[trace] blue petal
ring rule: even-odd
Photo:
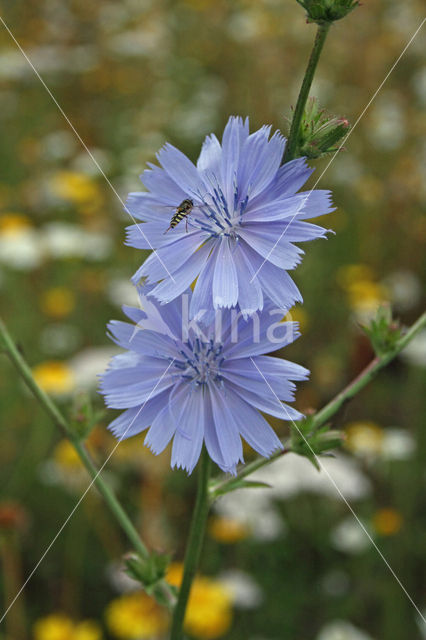
[[[280,349],[295,341],[300,335],[297,322],[280,322],[281,318],[279,314],[273,314],[269,317],[267,325],[260,314],[260,323],[256,316],[248,320],[243,327],[239,326],[234,336],[234,341],[232,341],[232,335],[227,337],[227,341],[224,350],[224,355],[227,360],[231,359],[247,357],[253,357],[257,355],[263,355]]]
[[[144,443],[147,446],[157,455],[163,451],[170,441],[179,426],[176,420],[176,411],[179,411],[187,394],[188,384],[179,384],[173,390],[169,397],[169,400],[154,420],[146,436]]]
[[[303,414],[288,405],[283,403],[273,395],[269,395],[264,394],[260,395],[229,382],[228,381],[229,388],[239,395],[244,400],[262,412],[282,419],[286,421],[295,421],[303,418]],[[268,388],[266,382],[264,387]]]
[[[148,163],[150,169],[144,171],[141,177],[142,182],[145,186],[161,203],[177,205],[188,196],[179,183],[174,180],[167,174],[165,170],[153,164]]]
[[[281,166],[278,171],[275,179],[269,190],[271,199],[280,198],[284,196],[294,194],[302,187],[314,170],[314,169],[306,165],[306,158],[298,158],[298,159],[288,162]]]
[[[281,449],[284,447],[271,427],[258,411],[236,394],[228,389],[226,392],[226,401],[229,410],[241,435],[253,449],[263,456],[268,457],[277,449]]]
[[[244,197],[249,193],[250,197],[253,198],[264,190],[274,179],[281,162],[285,144],[285,140],[278,131],[273,135],[270,141],[268,141],[270,133],[271,127],[264,126],[258,131],[248,137],[241,153],[241,157],[238,180],[241,196]]]
[[[225,196],[228,202],[232,202],[233,198],[241,148],[245,133],[245,127],[241,118],[237,117],[230,117],[224,131],[222,139],[222,176]]]
[[[210,384],[208,388],[209,390],[213,415],[219,447],[223,457],[225,468],[233,468],[239,461],[243,462],[243,453],[241,440],[233,417],[227,406],[225,393],[223,389],[218,388],[216,384]]]
[[[173,376],[169,373],[165,373],[167,367],[163,360],[161,372],[158,375],[153,371],[144,367],[133,369],[133,379],[138,381],[130,383],[131,375],[128,370],[117,370],[107,371],[103,376],[101,384],[101,390],[105,397],[105,401],[108,407],[118,409],[123,409],[138,406],[156,396],[160,393],[174,384]]]
[[[331,192],[327,190],[314,190],[300,193],[305,197],[305,202],[302,210],[302,214],[297,217],[300,219],[309,219],[327,214],[335,210],[335,207],[332,206],[331,196]]]
[[[171,461],[171,466],[186,469],[190,474],[198,461],[203,443],[204,435],[204,393],[202,388],[198,387],[194,387],[187,395],[180,412],[176,411],[176,421],[179,426],[174,436]]]
[[[149,330],[142,329],[134,325],[120,321],[113,320],[108,324],[108,328],[111,333],[111,337],[114,342],[123,348],[135,351],[146,356],[165,358],[173,358],[177,356],[177,350],[175,342],[169,337]]]
[[[157,298],[160,302],[165,303],[169,302],[185,291],[191,284],[199,274],[205,262],[208,258],[211,248],[211,243],[207,243],[190,256],[182,266],[173,273],[173,279],[169,277],[165,279],[152,290],[151,295]]]
[[[230,247],[229,237],[223,236],[220,243],[215,264],[215,268],[213,280],[213,303],[215,308],[222,307],[229,308],[236,305],[238,298],[238,282],[237,273]]]
[[[170,390],[166,390],[140,405],[126,410],[108,425],[108,429],[121,441],[137,434],[148,428],[158,414],[163,408],[168,401]]]
[[[206,393],[204,398],[205,420],[204,436],[206,448],[211,459],[225,472],[229,472],[235,475],[236,471],[236,463],[229,466],[226,465],[219,443],[212,411],[210,394]]]
[[[190,318],[198,317],[205,324],[209,324],[214,317],[214,312],[212,298],[213,280],[218,251],[218,243],[213,241],[213,251],[205,263],[197,279],[191,300],[190,307]]]
[[[287,272],[266,261],[261,268],[257,275],[261,284],[264,293],[280,310],[285,311],[289,310],[296,302],[304,302],[299,290]]]
[[[198,232],[194,234],[188,234],[170,247],[166,247],[158,249],[150,255],[136,273],[132,278],[132,282],[136,282],[142,278],[147,278],[147,282],[153,283],[165,279],[170,279],[173,274],[182,267],[197,250],[203,242],[203,239]],[[186,289],[192,281],[183,288]]]
[[[175,207],[182,201],[178,199],[166,200],[167,204],[164,204],[164,200],[151,193],[145,192],[131,192],[127,197],[124,209],[134,217],[143,221],[156,223],[163,221],[163,224],[172,214]]]
[[[129,305],[123,305],[122,307],[123,311],[127,316],[130,319],[136,324],[137,324],[142,320],[147,318],[146,314],[142,309],[128,306]]]
[[[213,133],[205,138],[197,164],[198,171],[205,171],[217,175],[219,174],[222,160],[222,148],[217,138]]]
[[[260,255],[248,246],[245,246],[246,254],[252,265],[258,278],[264,294],[276,307],[284,312],[289,309],[297,302],[303,302],[300,292],[297,287],[290,277],[287,272],[274,265],[266,260],[261,258]]]
[[[267,398],[271,401],[275,398],[274,394],[281,400],[290,401],[294,401],[295,384],[283,376],[271,375],[261,370],[261,375],[255,365],[248,359],[225,361],[221,369],[222,376],[234,384],[246,390]]]
[[[168,174],[181,188],[186,195],[190,197],[200,193],[201,197],[205,191],[205,185],[201,176],[192,162],[179,150],[170,144],[166,144],[157,154],[158,160]]]
[[[252,314],[263,307],[263,296],[260,284],[250,263],[246,257],[243,249],[239,243],[237,243],[233,256],[234,261],[238,277],[238,303],[244,317]]]
[[[243,215],[243,224],[250,222],[270,222],[298,217],[302,214],[304,205],[308,202],[306,195],[302,194],[296,194],[277,200],[265,202],[251,203],[248,209]]]
[[[277,376],[284,376],[291,380],[297,380],[299,381],[308,379],[310,373],[308,369],[300,365],[284,359],[270,356],[257,356],[253,358],[253,360],[264,375]]]
[[[300,263],[303,250],[289,242],[285,233],[285,228],[280,232],[271,225],[248,225],[239,229],[239,235],[258,253],[265,259],[281,269],[293,269],[296,265]]]

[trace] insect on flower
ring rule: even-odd
[[[188,230],[188,221],[187,216],[189,216],[194,206],[193,200],[189,199],[185,199],[177,206],[176,210],[171,219],[170,225],[164,234],[175,227],[185,218],[186,228],[186,233]]]

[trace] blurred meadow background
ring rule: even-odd
[[[164,141],[172,142],[195,160],[205,134],[220,134],[229,114],[249,115],[252,130],[267,122],[286,132],[315,32],[295,0],[69,0],[17,0],[3,5],[2,16],[120,196],[142,189],[138,177]],[[0,24],[0,311],[39,382],[67,413],[88,392],[96,410],[103,410],[96,379],[113,351],[104,327],[111,318],[122,319],[121,304],[137,302],[128,280],[145,255],[124,245],[124,227],[130,223],[118,198],[87,154],[4,27]],[[209,521],[200,575],[190,603],[187,630],[193,639],[269,640],[422,640],[426,632],[417,613],[324,473],[318,473],[307,460],[290,454],[263,472],[274,488],[248,491],[219,500]],[[426,158],[423,111],[426,101],[425,36],[419,34],[318,186],[332,189],[337,210],[322,222],[337,234],[312,244],[294,277],[306,301],[291,312],[301,325],[302,337],[281,355],[311,369],[311,380],[299,386],[296,404],[301,411],[320,408],[364,367],[374,354],[358,324],[367,321],[381,302],[388,302],[404,324],[412,323],[424,307],[425,180],[420,174]],[[324,464],[418,606],[426,609],[425,567],[426,334],[422,335],[332,421],[347,434],[341,453]],[[168,620],[122,571],[122,556],[130,548],[95,490],[88,494],[1,625],[1,640],[137,640],[166,638]],[[74,453],[21,382],[5,356],[0,358],[0,553],[2,565],[0,613],[8,606],[90,481]],[[354,122],[421,21],[421,0],[367,2],[331,29],[312,90],[325,108]],[[104,472],[150,547],[169,551],[174,557],[168,580],[178,581],[196,480],[169,468],[169,451],[157,458],[143,448],[143,438],[136,437],[119,444]],[[114,413],[101,412],[87,444],[100,465],[116,444],[105,428]],[[311,185],[328,159],[319,161]],[[277,421],[273,424],[283,436],[287,427]]]

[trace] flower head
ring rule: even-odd
[[[77,623],[72,620],[67,616],[60,613],[55,613],[37,620],[34,626],[34,636],[35,640],[102,640],[102,632],[100,627],[95,621],[87,620]]]
[[[191,635],[204,640],[214,640],[222,636],[229,630],[232,620],[232,597],[230,589],[219,580],[205,576],[196,575],[192,585],[184,620],[184,629]],[[173,563],[169,566],[166,578],[171,585],[180,586],[182,581],[183,571],[183,566],[177,563]]]
[[[292,243],[323,237],[327,230],[304,221],[332,211],[329,192],[320,190],[297,193],[312,172],[302,158],[280,166],[286,141],[278,131],[271,137],[268,125],[249,135],[248,119],[231,117],[226,125],[221,144],[214,134],[206,137],[196,167],[182,152],[167,143],[157,155],[161,168],[152,164],[141,177],[149,192],[130,193],[126,207],[131,215],[144,223],[127,227],[127,244],[142,249],[156,249],[133,276],[134,283],[144,279],[149,283],[157,283],[151,294],[162,303],[169,302],[181,294],[197,278],[191,303],[191,316],[195,315],[202,309],[238,306],[245,315],[261,310],[266,298],[282,309],[288,309],[301,299],[301,294],[285,270],[293,269],[300,261],[303,251]],[[171,219],[178,209],[186,213],[173,228],[169,228]]]
[[[109,630],[116,637],[125,640],[140,640],[153,638],[166,631],[168,624],[168,619],[166,614],[153,599],[149,597],[146,593],[138,591],[133,593],[125,594],[117,598],[110,602],[106,610],[106,622]]]
[[[179,298],[163,306],[141,294],[142,309],[124,307],[124,311],[137,326],[115,320],[108,325],[113,338],[127,352],[113,357],[108,370],[102,375],[101,390],[109,407],[126,410],[110,424],[110,429],[121,440],[149,428],[144,443],[156,454],[161,453],[173,438],[171,466],[181,467],[191,472],[196,464],[204,442],[211,458],[225,471],[235,472],[236,464],[243,459],[241,436],[261,455],[268,456],[282,445],[273,430],[258,410],[286,420],[300,419],[301,413],[281,402],[293,400],[295,386],[292,380],[305,380],[309,372],[299,365],[263,354],[283,347],[298,337],[297,323],[280,322],[284,313],[268,304],[261,313],[246,320],[235,310],[219,310],[208,326],[187,320],[193,294],[189,290]]]

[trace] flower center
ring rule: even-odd
[[[194,220],[201,229],[210,233],[211,236],[216,237],[223,235],[227,235],[236,238],[236,229],[240,226],[244,212],[248,204],[249,196],[241,199],[235,177],[232,198],[226,198],[222,189],[216,176],[210,176],[211,188],[208,193],[204,194],[199,193],[198,196],[203,204],[197,205],[197,213],[199,214],[194,216]]]
[[[210,380],[217,381],[221,381],[220,368],[224,358],[222,354],[223,350],[223,346],[215,343],[213,339],[208,342],[203,342],[197,337],[189,340],[180,351],[182,358],[175,360],[174,367],[178,369],[181,377],[198,385],[206,384]]]

